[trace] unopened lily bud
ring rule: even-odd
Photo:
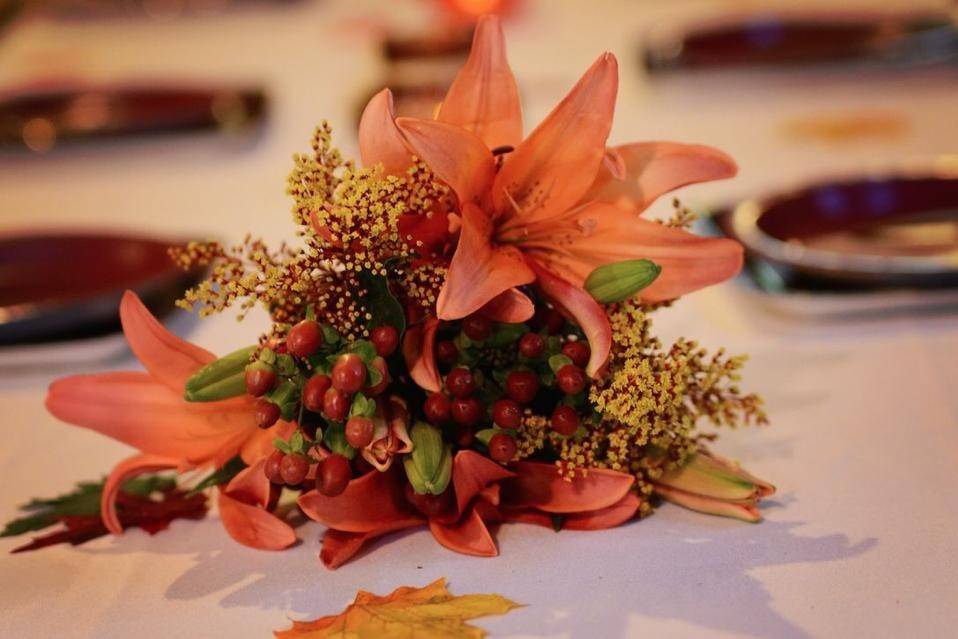
[[[644,259],[629,260],[606,264],[597,268],[590,273],[584,284],[585,289],[600,303],[610,303],[624,301],[648,286],[657,278],[661,271],[661,267],[652,261]]]
[[[217,401],[232,398],[246,393],[245,370],[256,347],[252,346],[231,353],[209,364],[198,371],[186,382],[184,397],[186,401],[195,402]]]
[[[684,466],[666,473],[655,482],[655,491],[667,500],[694,510],[754,522],[761,519],[757,506],[761,499],[775,493],[775,486],[753,476],[736,464],[703,450],[693,456]]]
[[[413,444],[413,451],[404,457],[404,467],[408,478],[413,488],[417,493],[439,495],[446,489],[451,478],[452,466],[452,457],[450,448],[443,443],[441,430],[424,422],[417,422],[409,433]]]

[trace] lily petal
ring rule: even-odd
[[[178,393],[182,393],[185,382],[198,370],[216,359],[213,354],[172,334],[154,317],[134,292],[127,290],[122,297],[119,313],[124,334],[131,349],[153,378],[167,386]]]
[[[403,343],[403,353],[410,376],[420,387],[427,391],[438,392],[441,388],[441,380],[438,370],[434,352],[436,332],[440,321],[434,317],[429,317],[421,324],[408,327],[405,333]]]
[[[535,311],[532,301],[524,294],[516,288],[512,288],[505,291],[485,304],[479,311],[483,316],[495,322],[510,323],[519,323],[524,322],[532,317]]]
[[[496,170],[494,158],[482,140],[463,128],[442,122],[409,118],[397,118],[396,123],[413,152],[425,162],[432,172],[455,192],[461,206],[467,203],[479,204],[482,197],[488,190]]]
[[[565,314],[573,319],[582,329],[589,342],[591,353],[586,369],[587,374],[594,378],[599,376],[608,360],[612,341],[612,332],[607,315],[601,305],[585,290],[568,282],[556,275],[533,259],[527,257],[527,262],[536,273],[538,286],[549,299]]]
[[[634,491],[630,491],[618,502],[604,509],[562,515],[561,524],[563,530],[598,530],[616,527],[631,520],[635,515],[641,505],[642,501]],[[503,513],[506,521],[536,525],[548,528],[554,528],[553,515],[534,509],[508,510]]]
[[[734,518],[753,523],[761,521],[761,515],[754,500],[729,501],[707,497],[668,487],[664,485],[655,485],[655,492],[670,502],[703,513]]]
[[[604,163],[588,193],[583,197],[583,201],[596,200],[618,205],[630,211],[643,211],[662,195],[686,185],[734,177],[738,167],[732,158],[720,150],[702,145],[667,142],[632,143],[607,149],[608,162]],[[618,173],[624,169],[624,175]]]
[[[386,534],[400,530],[423,525],[426,520],[416,517],[398,519],[382,527],[366,533],[355,533],[332,529],[328,529],[323,536],[320,559],[325,566],[330,569],[335,569],[345,563],[359,552],[366,543]]]
[[[456,495],[457,509],[459,513],[465,512],[468,505],[479,493],[492,483],[514,477],[514,473],[509,471],[499,464],[480,454],[469,450],[462,450],[454,457],[452,479]]]
[[[440,544],[453,551],[468,555],[488,557],[498,556],[498,551],[496,545],[487,527],[475,509],[471,509],[460,521],[453,524],[446,524],[430,519],[429,526],[434,537]]]
[[[262,458],[268,456],[274,449],[274,442],[276,438],[287,440],[297,428],[296,423],[279,420],[273,427],[265,429],[259,429],[246,439],[239,452],[240,456],[247,465],[252,465]]]
[[[299,507],[311,518],[331,528],[347,532],[368,533],[390,525],[397,520],[408,519],[414,515],[403,494],[402,483],[396,473],[397,465],[387,472],[371,471],[365,475],[351,481],[344,492],[334,497],[327,497],[315,490],[303,494],[298,500]]]
[[[287,523],[266,510],[256,505],[250,505],[221,491],[218,500],[219,513],[224,527],[229,535],[240,544],[256,549],[267,550],[280,550],[288,547],[296,542],[295,532]]]
[[[532,220],[569,209],[579,201],[593,183],[604,155],[606,142],[612,123],[618,82],[616,58],[606,52],[591,66],[569,93],[546,118],[505,160],[493,183],[492,203],[496,212],[508,219]],[[519,214],[514,209],[514,204],[518,206]]]
[[[457,75],[448,91],[438,114],[438,120],[461,127],[477,135],[490,150],[506,145],[515,147],[521,141],[522,131],[521,109],[517,85],[506,58],[506,47],[499,19],[491,15],[485,15],[479,19],[475,29],[471,52],[468,59]]]
[[[583,206],[575,212],[576,225],[553,225],[550,230],[542,227],[536,238],[523,245],[523,251],[534,256],[549,268],[568,277],[572,283],[580,286],[594,269],[608,263],[634,259],[650,259],[662,267],[661,273],[653,283],[638,294],[638,299],[647,303],[669,300],[730,278],[740,271],[743,261],[742,246],[732,239],[699,237],[688,232],[643,219],[638,214],[607,203],[596,202]]]
[[[266,460],[265,458],[239,472],[227,485],[222,491],[235,499],[247,504],[254,505],[265,509],[269,503],[270,491],[270,482],[264,471]]]
[[[467,203],[462,209],[462,227],[458,246],[449,266],[446,279],[437,301],[437,313],[441,319],[451,320],[459,319],[477,311],[500,294],[515,287],[532,282],[536,275],[526,264],[519,250],[511,246],[495,247],[491,241],[493,226],[488,217],[476,206]]]
[[[257,430],[250,401],[245,398],[201,404],[192,404],[185,401],[181,394],[156,381],[149,374],[136,372],[112,372],[102,374],[73,376],[57,380],[51,384],[46,401],[47,410],[56,417],[66,422],[96,431],[147,453],[174,458],[194,464],[229,458],[236,454],[248,437]]]
[[[600,510],[614,505],[624,498],[635,482],[632,475],[605,469],[590,469],[586,476],[577,476],[570,481],[562,479],[555,465],[533,462],[518,462],[515,468],[516,477],[503,482],[503,503],[509,508],[533,508],[552,513],[573,513]]]
[[[176,468],[179,464],[177,459],[157,455],[141,454],[126,459],[113,468],[104,485],[101,496],[100,508],[101,518],[108,531],[114,534],[120,534],[124,531],[116,510],[116,498],[124,482],[139,474]]]
[[[385,175],[401,175],[411,164],[411,154],[407,148],[403,137],[396,125],[393,110],[393,97],[389,89],[383,89],[370,100],[362,114],[359,127],[359,138],[360,154],[364,166],[372,167],[381,162]]]

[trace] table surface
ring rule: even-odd
[[[851,322],[801,321],[765,311],[740,282],[731,282],[687,298],[658,318],[658,329],[666,338],[684,334],[751,355],[744,383],[766,397],[772,427],[724,434],[717,448],[780,487],[763,523],[751,525],[664,506],[650,519],[600,533],[554,532],[516,524],[499,531],[500,557],[480,560],[445,551],[422,530],[398,536],[332,573],[317,562],[321,525],[300,528],[301,544],[283,553],[258,552],[234,544],[215,519],[178,523],[153,538],[138,530],[82,545],[6,555],[21,539],[0,539],[0,633],[7,637],[264,636],[297,620],[339,611],[358,588],[380,593],[446,576],[456,593],[499,592],[529,606],[479,624],[503,637],[846,637],[947,636],[958,626],[958,490],[958,323],[952,315],[898,315]],[[304,150],[316,121],[329,118],[346,153],[355,152],[355,104],[380,81],[374,36],[383,24],[414,24],[424,11],[422,3],[317,2],[175,23],[29,23],[0,39],[0,85],[14,84],[56,68],[102,80],[135,76],[233,79],[266,83],[275,104],[267,129],[252,145],[180,140],[88,150],[0,165],[3,228],[92,226],[164,232],[175,236],[238,239],[248,230],[275,241],[290,232],[284,181],[293,151]],[[640,34],[658,25],[748,4],[740,2],[530,2],[506,28],[511,60],[524,94],[527,127],[540,119],[601,50],[615,51],[621,62],[621,88],[612,140],[672,139],[713,144],[731,152],[743,167],[737,179],[682,192],[690,205],[724,202],[828,173],[910,165],[958,150],[958,86],[956,72],[735,74],[648,80],[635,65]],[[0,369],[3,445],[0,449],[0,518],[7,519],[30,496],[55,494],[77,481],[97,477],[130,452],[122,445],[58,422],[43,411],[42,398],[51,378],[73,372],[138,366],[126,353],[105,363],[79,362],[54,369],[27,366]],[[877,110],[905,123],[901,133],[828,143],[796,138],[786,132],[793,119],[861,111]],[[199,322],[182,314],[170,320],[175,330],[221,353],[260,332],[262,316],[239,325],[229,316]]]

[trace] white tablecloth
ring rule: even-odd
[[[766,314],[736,281],[687,298],[658,319],[663,336],[694,335],[707,345],[752,353],[744,384],[766,396],[771,428],[725,433],[717,448],[780,487],[763,523],[750,525],[665,506],[653,518],[601,533],[561,532],[511,524],[500,530],[498,559],[477,559],[446,552],[423,530],[394,537],[333,573],[318,563],[319,524],[302,527],[302,544],[283,553],[256,552],[234,544],[215,519],[178,523],[154,538],[139,530],[82,545],[9,556],[21,539],[0,539],[0,635],[7,637],[263,637],[292,619],[337,612],[360,588],[381,593],[447,576],[455,593],[499,592],[529,606],[479,623],[500,637],[902,637],[948,637],[958,625],[958,394],[958,324],[953,316],[902,316],[852,323],[799,322]],[[239,147],[208,141],[165,141],[0,164],[0,223],[4,228],[104,226],[163,232],[178,236],[240,238],[248,229],[275,241],[291,231],[284,182],[292,152],[306,149],[312,127],[321,117],[332,121],[343,149],[353,153],[355,103],[376,84],[379,72],[372,35],[380,21],[410,24],[421,16],[423,5],[317,2],[271,12],[245,11],[221,18],[168,23],[31,23],[0,38],[0,85],[64,66],[91,78],[120,79],[134,75],[263,81],[275,100],[269,125],[255,145]],[[538,121],[599,53],[607,49],[619,54],[622,78],[613,140],[672,139],[714,144],[734,154],[743,168],[737,180],[688,189],[683,196],[691,204],[721,201],[793,184],[828,171],[899,165],[958,151],[958,76],[954,71],[846,75],[733,76],[645,80],[637,67],[637,37],[652,25],[743,4],[723,2],[529,2],[506,28],[511,59],[524,94],[527,127]],[[50,378],[91,368],[90,364],[1,371],[0,519],[12,518],[17,504],[99,476],[130,452],[125,447],[47,416],[41,403]],[[788,137],[785,123],[796,117],[865,107],[892,114],[908,124],[903,134],[828,145]],[[220,353],[248,340],[262,328],[262,316],[242,325],[225,316],[200,322],[178,315],[171,324],[196,342]],[[126,354],[95,369],[136,366]]]

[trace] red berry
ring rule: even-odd
[[[348,396],[341,391],[334,388],[328,388],[324,395],[322,412],[332,421],[340,421],[344,420],[347,414],[350,404]]]
[[[547,307],[540,307],[536,312],[534,318],[534,324],[540,327],[545,328],[550,335],[554,335],[560,333],[565,324],[565,319],[557,310]]]
[[[396,327],[386,325],[376,327],[372,330],[370,338],[376,350],[377,354],[383,357],[387,357],[395,351],[398,345],[399,339],[399,335]]]
[[[492,415],[494,423],[502,428],[515,429],[519,427],[522,414],[522,410],[518,403],[510,399],[500,399],[494,402],[492,409]]]
[[[404,489],[407,501],[411,504],[425,516],[430,519],[438,519],[455,516],[454,507],[454,494],[449,486],[445,491],[439,495],[425,494],[416,493],[411,484],[406,483]]]
[[[311,320],[303,320],[291,328],[286,338],[286,346],[289,353],[300,358],[306,358],[312,355],[319,349],[323,342],[323,336],[321,328],[318,322]]]
[[[245,381],[247,392],[254,397],[260,397],[274,388],[277,377],[275,371],[266,365],[262,364],[255,364],[245,370]]]
[[[579,425],[579,417],[576,411],[571,406],[559,404],[555,409],[552,414],[550,423],[552,430],[564,436],[570,436],[575,433]]]
[[[281,464],[285,456],[283,452],[279,450],[273,450],[271,454],[268,456],[264,466],[264,473],[271,483],[278,484],[284,483],[280,472]]]
[[[366,366],[361,358],[355,354],[344,354],[339,357],[333,367],[332,372],[332,384],[334,388],[349,394],[355,393],[362,389],[366,382],[367,374]]]
[[[423,407],[423,411],[426,418],[429,422],[435,425],[440,425],[448,421],[451,416],[451,404],[449,399],[441,393],[431,393],[425,401]]]
[[[372,441],[374,428],[372,420],[367,417],[357,415],[350,418],[347,422],[345,428],[345,437],[350,446],[359,449],[366,447]]]
[[[328,497],[334,497],[343,493],[352,477],[352,471],[349,460],[344,456],[337,454],[331,454],[319,464],[316,480],[316,489],[322,494]]]
[[[483,416],[483,407],[480,401],[472,396],[468,398],[457,398],[452,401],[451,406],[451,416],[454,422],[463,426],[473,426],[480,422]]]
[[[280,474],[282,479],[287,485],[294,486],[298,485],[305,479],[309,469],[309,461],[305,456],[297,454],[285,455],[280,464]]]
[[[586,381],[583,370],[574,365],[568,364],[561,367],[556,374],[556,378],[559,388],[565,393],[571,395],[579,393],[584,389]]]
[[[473,374],[467,369],[459,367],[451,370],[446,377],[446,386],[451,395],[457,398],[464,398],[469,396],[476,390],[476,384]]]
[[[371,363],[371,366],[381,373],[381,381],[374,386],[370,386],[363,390],[367,396],[374,397],[381,394],[387,387],[390,381],[388,367],[385,359],[381,356],[377,356]]]
[[[466,336],[473,340],[479,341],[483,341],[491,335],[492,331],[492,323],[486,318],[479,315],[471,315],[462,320],[462,329]]]
[[[436,348],[437,357],[439,361],[447,365],[454,365],[458,360],[459,352],[454,342],[450,340],[442,340],[437,343]]]
[[[574,365],[580,368],[585,368],[589,361],[591,354],[591,350],[588,344],[583,341],[569,341],[562,345],[562,353],[571,359]]]
[[[526,333],[519,339],[519,350],[522,355],[530,359],[535,359],[541,357],[545,350],[545,341],[543,337],[536,333]]]
[[[281,410],[276,404],[265,399],[260,398],[256,402],[254,408],[254,418],[258,427],[264,429],[271,427],[278,421],[281,415]]]
[[[535,397],[539,388],[539,377],[532,371],[521,370],[508,373],[506,380],[505,389],[510,398],[520,403],[530,403]]]
[[[517,450],[516,440],[511,436],[505,433],[499,433],[492,436],[488,445],[490,457],[497,462],[504,463],[511,461],[515,457]]]
[[[324,397],[327,391],[331,386],[332,382],[329,376],[322,374],[318,374],[311,377],[305,384],[302,395],[302,402],[306,409],[315,412],[321,412],[323,408]]]
[[[471,426],[461,425],[457,428],[456,435],[456,443],[461,448],[467,448],[471,446],[475,439],[475,434],[473,429]]]

